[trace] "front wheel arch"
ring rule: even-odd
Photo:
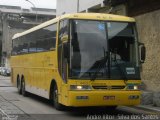
[[[58,88],[57,84],[55,80],[52,80],[50,90],[50,99],[56,109],[61,111],[64,110],[65,106],[59,103],[58,98]],[[56,91],[56,96],[55,93],[55,89]],[[56,98],[54,97],[57,96]]]
[[[57,85],[56,81],[54,79],[51,81],[50,88],[49,99],[52,100],[53,98],[53,93],[52,95],[54,88],[54,86]]]

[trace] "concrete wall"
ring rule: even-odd
[[[160,91],[160,55],[160,19],[160,10],[156,10],[158,11],[155,11],[141,15],[140,15],[136,17],[139,36],[140,41],[144,43],[145,43],[146,48],[147,52],[146,60],[144,64],[143,65],[142,75],[142,79],[145,85],[146,85],[146,89],[152,91]]]

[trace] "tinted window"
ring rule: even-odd
[[[26,41],[26,36],[22,37],[20,39],[22,46],[22,48],[20,52],[21,54],[25,53],[29,53],[28,52],[29,45],[27,39]]]
[[[58,69],[61,76],[62,76],[62,68],[63,64],[61,63],[63,63],[62,59],[63,61],[62,54],[62,43],[61,39],[64,35],[68,35],[68,20],[64,20],[59,22],[61,23],[58,25],[60,25],[59,29],[59,33],[58,46],[58,62],[59,60],[58,65]]]
[[[57,25],[55,24],[48,26],[44,28],[31,33],[13,40],[13,46],[12,55],[23,54],[25,53],[38,52],[52,50],[54,50],[56,46],[56,29]]]
[[[64,35],[68,35],[68,20],[64,20],[60,22],[60,26],[59,37],[59,44],[61,44],[61,39]]]
[[[23,37],[21,37],[17,40],[18,48],[17,53],[19,54],[23,53]]]
[[[54,50],[56,46],[56,29],[57,25],[55,24],[50,26],[49,26],[42,29],[38,31],[37,30],[38,35],[40,35],[37,40],[37,51],[43,51]]]

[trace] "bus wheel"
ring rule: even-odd
[[[53,95],[53,102],[54,106],[56,109],[61,111],[64,110],[64,106],[59,103],[58,100],[58,92],[57,85],[54,86]]]
[[[18,77],[17,83],[18,81],[17,86],[19,95],[20,94],[22,94],[22,88],[21,83]]]
[[[27,95],[27,91],[25,89],[25,82],[22,78],[22,85],[21,83],[22,87],[22,94],[25,98]]]

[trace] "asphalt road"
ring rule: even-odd
[[[107,120],[117,119],[120,120],[124,120],[129,119],[127,120],[134,119],[132,120],[149,119],[156,120],[160,119],[160,118],[155,111],[152,111],[143,109],[139,109],[135,107],[129,107],[121,106],[116,109],[117,110],[111,111],[107,111],[106,109],[102,108],[89,107],[87,108],[68,108],[67,110],[63,111],[57,111],[48,100],[32,94],[29,94],[29,97],[24,97],[18,94],[17,89],[18,88],[13,87],[11,83],[10,82],[10,77],[6,77],[0,76],[0,120],[51,120],[98,120],[102,120],[100,119]]]

